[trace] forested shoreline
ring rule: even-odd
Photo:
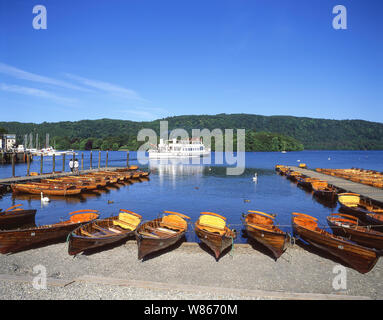
[[[143,142],[137,140],[137,133],[144,128],[153,129],[159,136],[160,121],[167,120],[169,132],[176,128],[185,129],[191,137],[192,129],[246,129],[246,151],[267,151],[322,150],[383,150],[383,124],[361,120],[335,120],[285,116],[266,116],[247,114],[220,114],[216,115],[190,115],[169,117],[152,121],[142,122],[108,119],[57,122],[53,123],[44,122],[40,124],[13,122],[0,122],[0,132],[16,133],[18,143],[22,144],[26,134],[39,135],[40,145],[43,146],[45,142],[45,135],[49,132],[51,145],[60,150],[70,149],[83,150],[99,149],[104,150],[117,150],[121,149],[136,150]]]

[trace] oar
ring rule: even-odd
[[[273,214],[273,215],[258,211],[250,210],[248,210],[248,212],[253,213],[267,217],[271,219],[275,219],[275,216],[277,215]]]
[[[177,212],[169,211],[163,211],[164,213],[173,214],[177,215],[183,218],[189,219],[190,220],[191,218],[183,214]]]
[[[11,211],[15,210],[16,207],[19,207],[23,205],[21,204],[16,205],[12,206],[5,210],[6,211]]]
[[[139,218],[142,219],[142,216],[136,213],[129,210],[124,209],[120,209],[120,212],[124,212],[134,215]]]
[[[213,215],[221,218],[225,220],[226,220],[226,218],[218,214],[211,212],[202,212],[199,214],[203,215],[204,214],[209,215]]]

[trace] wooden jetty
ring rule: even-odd
[[[324,174],[308,169],[301,168],[296,166],[286,166],[291,170],[299,172],[311,178],[317,178],[321,180],[326,180],[330,186],[332,186],[338,189],[342,192],[347,192],[356,193],[360,194],[363,198],[366,198],[378,204],[383,204],[383,190],[378,188],[366,185],[341,178]]]

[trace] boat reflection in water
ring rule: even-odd
[[[157,159],[159,160],[150,159],[149,163],[149,167],[152,172],[156,172],[158,174],[160,185],[162,186],[165,178],[170,179],[172,182],[173,187],[175,188],[176,180],[183,176],[191,176],[201,177],[207,172],[208,168],[201,164],[190,164],[181,159]]]

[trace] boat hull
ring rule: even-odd
[[[55,195],[64,196],[77,195],[81,193],[82,189],[77,188],[67,189],[51,189],[47,188],[42,189],[37,187],[31,187],[19,185],[11,185],[12,189],[14,193],[22,193],[37,194],[41,195],[41,191],[44,195]]]
[[[357,271],[364,274],[370,271],[375,265],[378,259],[376,251],[350,242],[339,238],[327,237],[322,235],[318,232],[316,232],[298,225],[293,221],[292,223],[294,232],[300,236],[304,240],[312,245],[337,257]]]
[[[233,236],[222,235],[204,230],[202,229],[197,225],[195,225],[195,231],[197,235],[201,242],[202,242],[213,251],[216,259],[218,260],[223,251],[225,250],[233,244],[233,240],[235,239],[235,234],[231,235]]]
[[[21,210],[5,212],[0,212],[0,229],[6,229],[13,228],[24,225],[34,223],[35,219],[36,211],[35,209],[31,210]]]
[[[83,223],[69,223],[71,224],[54,225],[20,230],[0,231],[0,253],[5,254],[5,253],[16,252],[31,248],[31,247],[46,243],[58,241],[65,240],[69,233],[75,229]]]
[[[383,233],[378,232],[374,232],[359,231],[352,227],[340,227],[336,224],[335,224],[328,219],[326,220],[333,231],[333,233],[340,236],[345,237],[355,242],[370,248],[380,249],[379,250],[383,249]]]
[[[326,201],[332,202],[336,202],[337,200],[337,195],[336,191],[330,190],[323,190],[313,189],[314,193],[313,192],[314,196],[315,196],[322,199]]]
[[[285,251],[288,238],[287,234],[282,234],[280,233],[257,229],[246,224],[246,232],[248,236],[260,243],[269,249],[277,260],[283,253]]]

